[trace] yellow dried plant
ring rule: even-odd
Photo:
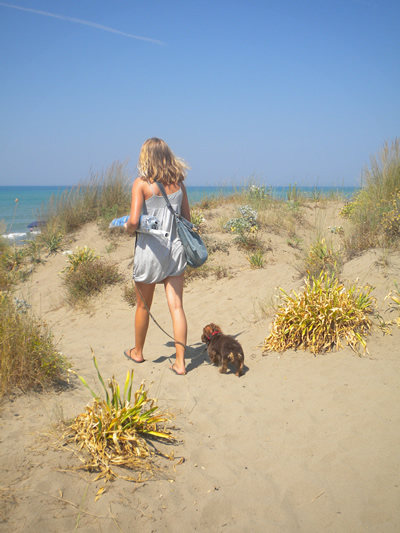
[[[367,350],[365,337],[371,331],[372,323],[369,315],[375,310],[375,300],[370,294],[373,288],[368,286],[363,289],[354,285],[347,288],[334,277],[330,277],[327,273],[321,273],[318,278],[307,278],[303,292],[288,294],[280,287],[282,303],[279,307],[269,335],[264,339],[264,353],[271,351],[282,352],[288,349],[301,349],[308,350],[315,354],[341,348],[344,342],[358,353],[360,344],[366,354]]]

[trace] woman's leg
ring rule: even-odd
[[[185,314],[183,308],[183,295],[184,273],[179,276],[166,278],[164,281],[165,290],[168,304],[172,319],[173,325],[173,329],[176,351],[176,358],[175,362],[171,367],[177,374],[185,374],[185,348],[187,341],[187,323]]]
[[[152,304],[155,287],[155,284],[148,284],[139,282],[135,282],[136,297],[137,303],[136,302],[135,325],[135,347],[130,350],[129,355],[130,358],[137,362],[141,362],[144,360],[143,355],[143,349],[149,324],[149,314],[143,302],[143,298],[149,310],[150,310]]]

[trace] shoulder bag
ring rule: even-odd
[[[197,268],[204,264],[208,257],[208,253],[205,245],[195,227],[193,224],[175,211],[170,203],[164,187],[160,182],[156,181],[161,193],[165,200],[168,208],[173,215],[176,222],[177,234],[183,245],[188,265],[193,268]]]

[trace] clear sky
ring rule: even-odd
[[[362,169],[385,142],[400,136],[400,0],[10,0],[0,3],[0,185],[73,185],[117,161],[127,161],[133,174],[141,145],[150,136],[162,137],[191,167],[187,185],[240,184],[252,175],[256,181],[270,185],[358,186]]]

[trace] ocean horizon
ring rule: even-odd
[[[31,230],[28,225],[40,219],[40,213],[45,212],[47,204],[52,197],[58,198],[63,191],[74,188],[73,186],[0,186],[0,233],[11,240],[20,241],[29,236],[37,233],[36,229]],[[248,185],[228,186],[187,186],[188,197],[191,205],[198,203],[205,197],[228,196],[248,187]],[[358,189],[357,187],[338,187],[300,186],[296,185],[297,189],[303,194],[311,196],[315,191],[319,191],[322,195],[327,195],[333,192],[338,192],[350,199]],[[264,185],[271,189],[272,195],[278,198],[286,198],[290,186],[272,186]],[[258,187],[264,184],[257,184]]]

